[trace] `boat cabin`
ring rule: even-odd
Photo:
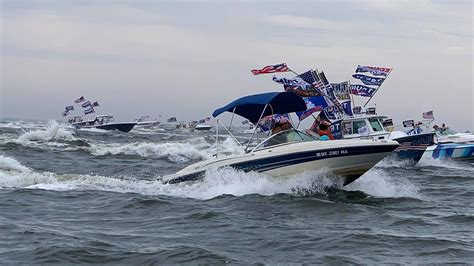
[[[390,133],[383,128],[383,120],[387,118],[386,116],[376,115],[369,115],[365,114],[363,115],[356,115],[351,117],[347,117],[343,118],[341,125],[341,131],[343,135],[343,138],[352,138],[369,137],[373,137],[377,139],[387,139]]]
[[[115,122],[114,121],[114,117],[111,115],[97,115],[93,121],[92,122],[93,125],[102,125]]]

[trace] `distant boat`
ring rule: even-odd
[[[72,117],[68,120],[71,124],[73,126],[77,129],[90,128],[95,128],[105,130],[116,130],[124,132],[128,132],[132,130],[138,122],[114,122],[114,117],[111,115],[98,115],[92,120],[83,120],[81,116]]]
[[[156,119],[150,119],[150,116],[146,115],[147,116],[143,116],[135,120],[136,124],[136,128],[137,127],[147,128],[157,126],[161,123]]]
[[[212,127],[211,125],[203,124],[199,124],[195,126],[194,129],[200,131],[207,131],[211,129]]]

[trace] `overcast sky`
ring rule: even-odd
[[[371,103],[377,105],[378,112],[390,116],[398,123],[405,119],[421,119],[421,112],[433,110],[438,123],[445,122],[453,128],[462,131],[474,129],[473,88],[473,6],[472,1],[441,0],[273,1],[151,1],[129,0],[109,1],[89,0],[69,1],[65,0],[43,1],[1,0],[1,66],[0,117],[52,119],[61,120],[61,111],[80,95],[100,102],[99,112],[116,114],[116,120],[128,120],[146,114],[156,117],[161,113],[163,117],[176,116],[181,120],[193,120],[210,116],[213,110],[240,96],[256,93],[283,90],[266,75],[252,76],[251,69],[284,62],[299,73],[312,68],[324,71],[331,83],[349,80],[358,64],[395,68]],[[287,72],[277,76],[292,77]],[[365,98],[357,100],[360,105]]]

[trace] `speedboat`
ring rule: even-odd
[[[80,119],[72,121],[71,123],[76,129],[80,129],[95,128],[105,130],[116,130],[124,132],[128,132],[132,130],[137,123],[135,122],[114,122],[114,117],[111,115],[98,115],[92,120],[84,120]]]
[[[343,118],[341,126],[342,137],[346,139],[362,138],[368,139],[393,140],[398,142],[400,146],[394,150],[394,154],[399,158],[412,160],[416,163],[421,159],[425,151],[429,146],[434,144],[434,132],[416,134],[410,135],[402,131],[388,131],[383,125],[383,121],[388,117],[375,114],[356,114],[352,116]]]
[[[293,128],[273,134],[264,140],[254,148],[248,149],[252,139],[250,139],[242,155],[231,155],[220,157],[217,154],[214,158],[191,165],[173,175],[164,177],[163,182],[172,184],[187,181],[199,180],[204,177],[207,170],[229,167],[246,172],[254,171],[276,177],[285,177],[312,170],[326,170],[342,177],[344,185],[350,184],[362,175],[399,146],[398,142],[387,140],[361,140],[357,139],[326,141],[320,141],[317,136]],[[241,116],[256,124],[265,116],[277,114],[283,114],[306,110],[306,105],[303,99],[293,92],[272,92],[247,96],[236,100],[225,106],[214,111],[213,116],[216,117],[225,112],[230,112]]]
[[[153,126],[157,126],[161,123],[156,119],[150,119],[150,116],[146,115],[134,120],[137,124],[136,123],[136,127],[146,128],[155,127]]]
[[[195,130],[202,131],[207,131],[211,129],[212,127],[211,125],[203,124],[197,124],[194,128]]]
[[[465,159],[470,160],[474,159],[474,134],[470,133],[458,133],[449,129],[445,129],[441,130],[436,130],[436,144],[428,147],[424,155],[425,158],[442,159]]]

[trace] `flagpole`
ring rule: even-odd
[[[352,92],[351,87],[350,80],[346,82],[348,82],[348,84],[349,94],[351,98],[352,108],[354,108],[356,106]],[[352,109],[351,111],[353,111]]]
[[[385,80],[386,80],[393,69],[394,68],[391,68],[387,75],[382,82],[378,87],[371,97],[368,100],[364,105],[363,107],[365,107],[370,101],[373,97],[378,91],[379,89],[383,84]]]

